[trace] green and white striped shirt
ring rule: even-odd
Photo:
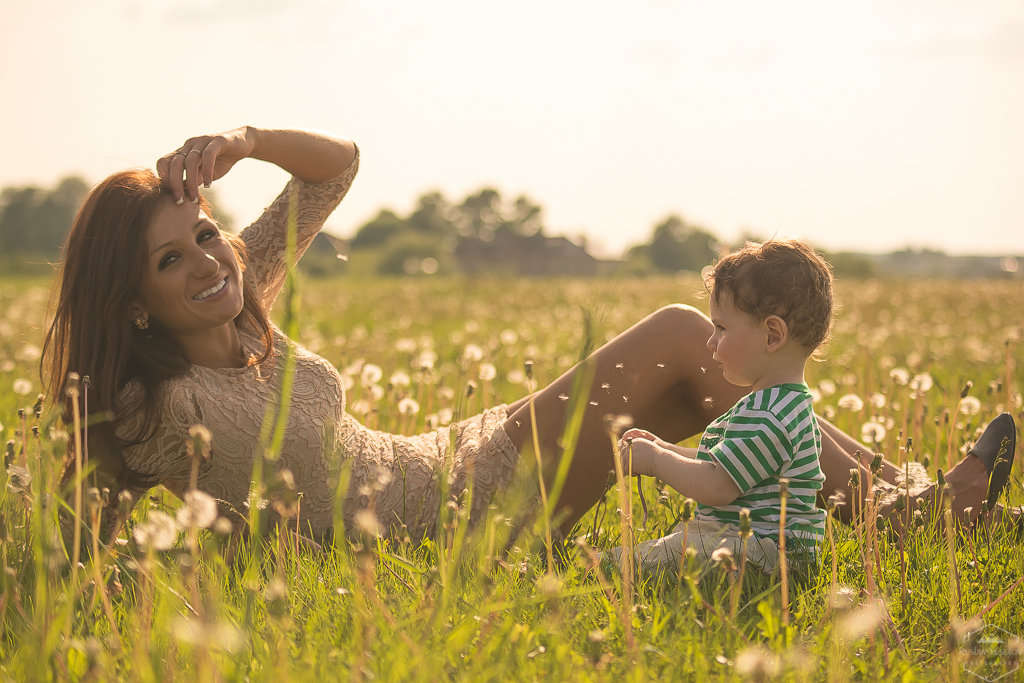
[[[812,397],[806,385],[792,383],[777,385],[751,393],[741,399],[726,413],[709,425],[700,442],[697,456],[700,460],[714,462],[723,468],[740,489],[740,495],[731,504],[723,506],[699,505],[696,517],[739,526],[740,509],[749,508],[751,528],[755,535],[778,541],[780,512],[779,478],[789,479],[786,507],[786,535],[810,545],[819,543],[824,535],[825,513],[816,506],[816,498],[824,480],[819,464],[821,436],[812,408]]]

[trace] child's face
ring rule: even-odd
[[[723,291],[719,297],[711,296],[710,307],[711,318],[714,325],[714,332],[707,342],[707,346],[713,352],[713,358],[720,366],[726,380],[732,384],[745,387],[753,385],[762,377],[767,359],[766,347],[767,337],[764,327],[751,316],[735,307],[731,293]]]

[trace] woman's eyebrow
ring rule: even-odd
[[[174,240],[172,239],[156,247],[148,253],[151,256],[155,254],[165,247],[173,243]],[[205,217],[200,219],[190,228],[193,230],[207,223],[213,223],[210,219]]]

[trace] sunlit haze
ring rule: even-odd
[[[674,212],[728,240],[743,234],[803,236],[823,248],[879,252],[911,246],[941,249],[954,254],[1024,254],[1024,4],[1017,2],[680,2],[665,0],[482,3],[478,0],[300,1],[136,0],[96,2],[0,0],[2,108],[0,186],[53,183],[74,172],[94,182],[123,167],[148,166],[190,136],[246,124],[324,129],[355,138],[363,154],[360,177],[327,228],[346,237],[385,206],[404,214],[424,191],[438,189],[453,202],[486,185],[510,197],[523,193],[544,207],[548,233],[586,236],[600,254],[617,255],[624,247],[648,240],[654,224]],[[240,225],[254,219],[282,186],[284,173],[256,162],[245,162],[217,185],[221,202]]]

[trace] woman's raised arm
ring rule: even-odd
[[[257,128],[253,126],[243,126],[226,132],[189,138],[177,149],[161,157],[156,164],[158,174],[178,203],[188,200],[197,202],[199,185],[210,186],[212,182],[223,176],[242,158],[251,158],[273,163],[300,180],[310,183],[318,183],[335,177],[351,166],[356,154],[355,144],[349,140],[311,131]]]

